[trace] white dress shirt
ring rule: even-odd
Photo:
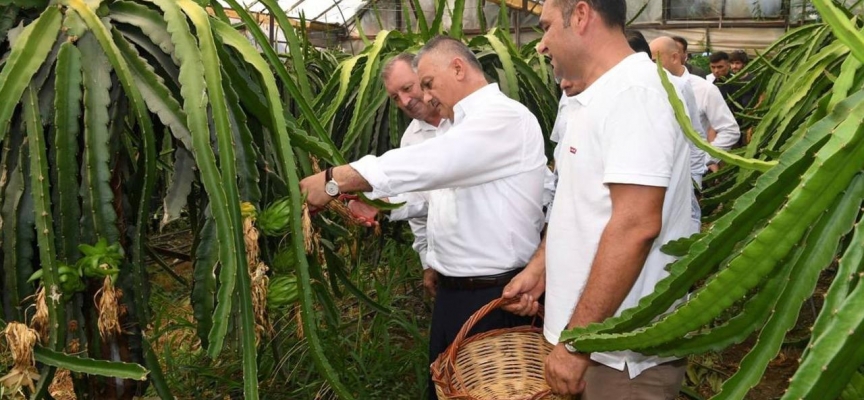
[[[401,208],[391,211],[390,220],[407,220],[414,236],[412,247],[418,254],[424,270],[429,268],[426,258],[427,241],[426,236],[427,227],[426,219],[428,196],[422,192],[408,193],[396,196],[389,200],[394,203],[406,203]],[[401,138],[400,148],[418,144],[435,137],[438,128],[422,120],[414,119],[407,127]],[[411,214],[419,216],[411,218]],[[442,125],[447,120],[442,119]]]
[[[667,75],[677,90],[679,99],[683,102],[689,118],[694,129],[703,139],[707,139],[707,130],[702,122],[699,108],[694,89],[687,78],[673,75],[667,71]],[[706,166],[708,158],[707,154],[696,146],[694,142],[689,142],[691,150],[690,165],[692,178],[701,186],[702,175],[708,170]]]
[[[691,124],[694,129],[703,139],[707,139],[707,133],[701,121],[699,109],[692,86],[687,78],[674,76],[667,71],[667,75],[677,90],[679,98],[684,102]],[[694,142],[688,140],[690,151],[690,165],[691,179],[696,186],[701,189],[703,176],[707,170],[707,163],[710,158],[707,153],[697,147]],[[691,219],[694,227],[698,232],[701,228],[701,207],[694,191],[691,197]]]
[[[714,73],[708,73],[705,78],[706,82],[713,84],[716,81],[716,77],[712,74]],[[689,71],[688,72],[689,74]]]
[[[738,143],[740,136],[740,128],[732,113],[717,86],[697,76],[691,74],[685,70],[681,77],[689,81],[693,89],[699,109],[701,121],[705,129],[712,128],[717,134],[711,145],[719,149],[728,150]],[[712,159],[709,163],[718,163],[719,159]]]
[[[638,53],[628,57],[603,75],[575,99],[567,133],[561,141],[561,150],[556,164],[560,178],[547,232],[546,253],[546,307],[544,335],[552,343],[557,343],[561,333],[568,323],[589,276],[602,234],[612,214],[609,184],[631,184],[666,188],[662,212],[662,227],[659,235],[652,245],[641,272],[615,315],[638,304],[642,297],[653,292],[656,283],[668,275],[664,267],[675,259],[661,252],[660,248],[664,243],[695,233],[690,215],[690,200],[693,192],[690,180],[690,147],[677,122],[657,73],[656,67],[646,54]],[[627,366],[631,379],[649,368],[671,359],[644,355],[629,351],[592,353],[591,359],[622,372]]]
[[[351,164],[373,187],[372,197],[388,197],[407,192],[430,191],[427,224],[427,264],[444,275],[457,277],[494,275],[524,266],[537,248],[543,223],[542,200],[546,161],[541,130],[536,117],[524,106],[501,93],[496,84],[490,84],[468,96],[455,105],[452,126],[444,133],[440,128],[437,136],[420,144],[390,151],[379,157],[367,156]]]

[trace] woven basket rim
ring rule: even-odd
[[[506,334],[540,334],[542,341],[543,329],[533,325],[529,325],[507,328],[500,328],[484,332],[465,338],[466,334],[480,319],[493,310],[510,303],[509,299],[498,298],[480,309],[466,321],[453,343],[449,346],[447,350],[441,353],[430,366],[433,383],[437,386],[448,399],[457,400],[485,400],[477,398],[461,389],[454,388],[453,381],[462,381],[456,366],[456,362],[461,349],[470,344]],[[542,398],[550,394],[551,388],[532,395],[508,400],[534,400]],[[542,309],[538,316],[542,319]]]

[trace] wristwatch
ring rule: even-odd
[[[572,345],[568,342],[564,342],[564,346],[567,351],[572,354],[585,354],[585,353],[578,350]]]
[[[325,176],[325,192],[330,196],[335,198],[335,197],[339,196],[340,192],[339,184],[333,179],[333,168],[331,167],[326,169]]]

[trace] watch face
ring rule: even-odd
[[[337,183],[335,181],[331,180],[325,184],[325,191],[328,195],[332,196],[336,196],[339,195],[339,187]]]

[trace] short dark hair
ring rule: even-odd
[[[747,54],[744,50],[736,50],[729,54],[729,61],[737,61],[742,63],[746,65],[748,62],[749,64],[749,58]]]
[[[443,49],[460,56],[472,67],[478,71],[483,71],[482,65],[472,50],[460,41],[451,37],[443,35],[437,35],[427,42],[418,52],[412,62],[412,66],[416,68],[421,58],[428,52]]]
[[[415,58],[415,54],[404,52],[395,56],[386,62],[382,68],[381,73],[381,77],[382,81],[387,80],[392,71],[393,67],[399,62],[403,62],[407,63],[410,68]]]
[[[636,52],[642,52],[646,53],[650,57],[652,56],[650,47],[647,41],[642,33],[637,30],[633,29],[625,29],[625,35],[631,48]]]
[[[676,42],[681,45],[682,45],[684,52],[686,53],[688,49],[688,41],[684,38],[680,36],[672,36],[671,38]]]
[[[570,25],[570,20],[577,4],[584,1],[593,9],[599,13],[607,26],[624,28],[626,24],[626,19],[627,9],[625,0],[554,0],[554,4],[561,8],[562,15],[564,20],[564,26],[567,27]]]
[[[709,57],[709,62],[711,63],[715,63],[723,61],[729,61],[729,56],[726,52],[720,51],[712,53]]]

